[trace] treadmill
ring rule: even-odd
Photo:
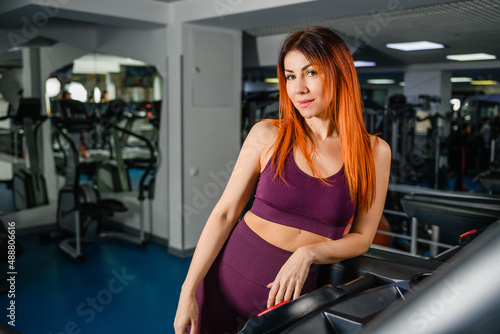
[[[239,334],[308,333],[322,334],[383,333],[498,333],[497,317],[500,306],[500,282],[497,275],[492,275],[492,268],[497,264],[497,257],[500,252],[500,220],[487,227],[487,233],[483,233],[473,240],[460,252],[453,257],[454,265],[442,265],[432,273],[423,273],[413,276],[408,280],[383,285],[376,275],[366,274],[354,281],[337,287],[326,286],[251,319],[246,324]]]
[[[490,192],[490,194],[499,194],[500,192],[500,171],[489,171],[489,172],[483,175],[479,176],[479,180],[482,186]]]
[[[447,272],[461,262],[463,257],[469,257],[461,251],[473,244],[489,243],[490,237],[481,237],[492,229],[500,235],[500,201],[498,197],[469,194],[450,193],[437,191],[417,192],[404,198],[401,202],[408,214],[446,229],[451,228],[464,233],[455,247],[433,258],[426,259],[374,249],[370,249],[366,254],[331,266],[332,277],[330,282],[349,282],[338,285],[326,285],[321,288],[248,321],[239,334],[260,333],[333,333],[337,334],[367,332],[363,329],[377,318],[379,314],[398,310],[391,305],[399,305],[415,294],[424,291],[429,277],[440,276],[442,272]],[[385,327],[380,333],[395,332]],[[469,234],[470,229],[478,232]],[[334,278],[340,274],[341,278]],[[346,291],[346,286],[351,288]]]

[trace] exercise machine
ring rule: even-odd
[[[155,169],[156,156],[153,144],[154,140],[141,133],[134,131],[133,126],[135,120],[149,120],[149,117],[139,117],[134,114],[137,112],[132,112],[129,104],[121,100],[115,100],[108,103],[106,110],[101,116],[99,120],[104,126],[109,133],[111,141],[109,145],[110,149],[110,159],[100,164],[97,170],[97,183],[98,187],[102,193],[107,192],[117,193],[118,192],[130,192],[132,189],[128,168],[133,167],[144,169],[147,176]],[[139,147],[126,147],[132,136]],[[147,134],[154,138],[157,130],[152,130]],[[119,126],[125,119],[125,127]],[[153,129],[157,126],[153,124]]]
[[[95,241],[99,239],[110,238],[117,238],[144,247],[146,243],[142,225],[139,236],[118,232],[101,232],[102,221],[116,213],[128,210],[122,202],[112,199],[102,199],[98,188],[90,183],[80,183],[80,169],[78,144],[81,132],[90,129],[96,120],[88,114],[84,104],[78,101],[70,100],[60,100],[59,105],[59,114],[52,118],[54,127],[70,146],[67,156],[66,169],[66,184],[59,190],[57,216],[57,226],[62,233],[71,236],[60,243],[60,248],[78,263],[82,262],[84,258],[81,248],[82,243]]]
[[[109,102],[105,112],[101,115],[100,120],[101,124],[104,125],[104,131],[109,131],[111,143],[109,144],[110,154],[110,159],[100,165],[97,169],[97,185],[101,192],[127,192],[131,191],[131,184],[129,175],[122,154],[122,138],[120,138],[120,132],[117,126],[118,120],[122,118],[127,108],[127,103],[118,100]]]
[[[404,301],[397,302],[386,309],[366,325],[360,333],[364,334],[369,333],[452,333],[456,334],[477,333],[498,333],[498,311],[500,307],[500,287],[497,273],[493,270],[497,265],[497,259],[500,252],[500,220],[491,225],[460,252],[451,258],[453,265],[441,266],[430,278],[423,281],[421,288],[406,295]]]
[[[483,187],[487,190],[489,194],[500,194],[500,171],[489,171],[489,173],[484,174],[479,177],[480,182]]]
[[[14,198],[14,204],[16,211],[24,210],[30,208],[49,204],[47,193],[46,181],[41,171],[39,150],[37,146],[37,139],[40,127],[47,118],[41,114],[41,101],[37,98],[22,98],[19,102],[18,108],[14,113],[10,109],[8,115],[2,119],[11,118],[14,125],[24,128],[23,129],[27,150],[28,162],[29,167],[20,169],[14,172],[12,182]]]
[[[457,194],[443,192],[442,194],[417,194],[406,196],[400,200],[403,208],[408,215],[456,234],[460,235],[474,229],[478,230],[487,226],[500,218],[500,198],[491,196],[478,194],[477,196],[471,194],[461,197]]]
[[[12,196],[15,210],[5,213],[0,216],[0,222],[6,226],[7,222],[13,221],[16,222],[16,230],[18,233],[23,232],[33,233],[53,229],[55,224],[56,216],[57,204],[55,200],[50,200],[48,196],[48,184],[42,171],[43,159],[50,159],[51,153],[38,145],[43,142],[42,129],[42,125],[48,116],[42,114],[42,106],[39,98],[21,98],[17,104],[17,109],[10,108],[8,114],[4,119],[12,119],[13,125],[23,130],[23,134],[27,152],[27,166],[18,166],[12,174]],[[43,171],[49,173],[51,171]],[[17,145],[14,140],[14,145]]]
[[[375,274],[364,274],[345,284],[337,286],[328,285],[252,318],[245,325],[239,334],[262,333],[270,334],[279,333],[351,334],[384,333],[496,333],[498,329],[497,321],[500,304],[500,285],[496,276],[491,274],[491,268],[496,265],[497,255],[500,251],[500,220],[488,226],[487,233],[482,233],[446,262],[453,262],[453,266],[444,264],[433,271],[424,271],[413,275],[408,279],[392,282]]]
[[[458,314],[465,308],[471,310],[469,302],[476,303],[485,314],[486,323],[481,323],[480,328],[491,330],[496,324],[490,305],[500,305],[500,298],[498,280],[489,278],[486,288],[470,281],[470,272],[477,261],[484,275],[488,276],[492,265],[496,264],[495,255],[486,253],[493,248],[500,251],[498,242],[493,241],[500,235],[499,199],[480,195],[452,193],[449,197],[437,197],[435,191],[424,194],[414,194],[408,201],[415,200],[415,206],[426,213],[427,221],[438,222],[444,228],[452,227],[460,231],[471,228],[476,229],[460,236],[458,244],[452,249],[428,259],[405,255],[372,248],[364,255],[330,266],[332,275],[329,284],[288,303],[284,303],[249,320],[239,334],[260,333],[335,333],[333,334],[407,332],[409,319],[415,319],[420,310],[435,306],[436,296],[442,296],[449,291],[449,282],[457,282],[454,277],[459,277],[470,282],[466,292],[461,289],[465,297],[454,295],[454,302],[449,305],[455,317],[451,323],[447,308],[440,309],[448,321],[440,321],[438,317],[431,317],[437,327],[430,327],[426,332],[456,332],[452,330],[441,330],[441,328],[457,329]],[[474,322],[481,316],[476,312],[472,312],[465,322],[469,331],[460,330],[456,333],[478,332],[472,329]],[[473,296],[477,293],[470,287],[475,287],[482,295],[490,293],[483,302]],[[417,333],[421,328],[410,327],[409,333]],[[398,321],[392,321],[393,313],[404,313],[398,316]],[[443,283],[443,277],[448,277],[448,286]],[[463,204],[459,213],[455,211],[461,202]],[[446,213],[452,217],[443,222]],[[487,262],[479,254],[487,254]],[[476,280],[482,285],[483,279]],[[386,325],[389,318],[391,325]],[[477,278],[481,277],[474,273]]]
[[[122,145],[129,137],[133,137],[144,144],[147,154],[143,154],[138,160],[140,161],[139,165],[144,171],[139,182],[138,199],[140,206],[140,223],[141,239],[143,239],[144,227],[144,202],[147,197],[150,204],[154,196],[156,161],[155,149],[151,140],[142,135],[132,131],[132,126],[122,127],[118,125],[121,120],[126,117],[130,119],[134,119],[127,103],[121,100],[114,100],[109,103],[105,112],[101,117],[100,121],[105,124],[110,133],[112,141],[110,148],[113,160],[107,161],[101,164],[97,170],[97,180],[98,188],[102,193],[107,192],[113,193],[122,192],[129,192],[132,190],[126,162],[122,154]]]

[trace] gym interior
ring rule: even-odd
[[[278,117],[277,53],[284,38],[292,31],[316,25],[328,27],[340,34],[352,51],[364,101],[363,121],[369,133],[380,135],[392,148],[391,176],[384,212],[372,248],[362,256],[322,268],[320,289],[242,324],[241,333],[499,333],[496,316],[500,309],[500,285],[495,267],[500,250],[500,60],[500,2],[496,0],[365,0],[361,1],[301,0],[85,0],[3,0],[0,5],[0,73],[0,332],[29,334],[120,333],[171,333],[180,289],[201,231],[228,180],[243,141],[253,125],[261,119]]]

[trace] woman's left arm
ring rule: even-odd
[[[356,213],[350,232],[340,239],[305,246],[296,250],[282,267],[275,280],[269,284],[270,290],[268,301],[268,307],[275,305],[285,300],[295,299],[300,296],[302,287],[306,279],[311,264],[330,264],[358,256],[366,252],[372,243],[384,208],[390,175],[391,153],[389,145],[384,141],[377,138],[378,142],[374,149],[374,156],[376,175],[376,190],[374,204],[366,211]]]

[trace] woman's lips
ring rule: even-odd
[[[305,100],[301,100],[297,101],[297,102],[301,108],[305,108],[312,104],[312,102],[315,100],[311,99],[303,99]]]

